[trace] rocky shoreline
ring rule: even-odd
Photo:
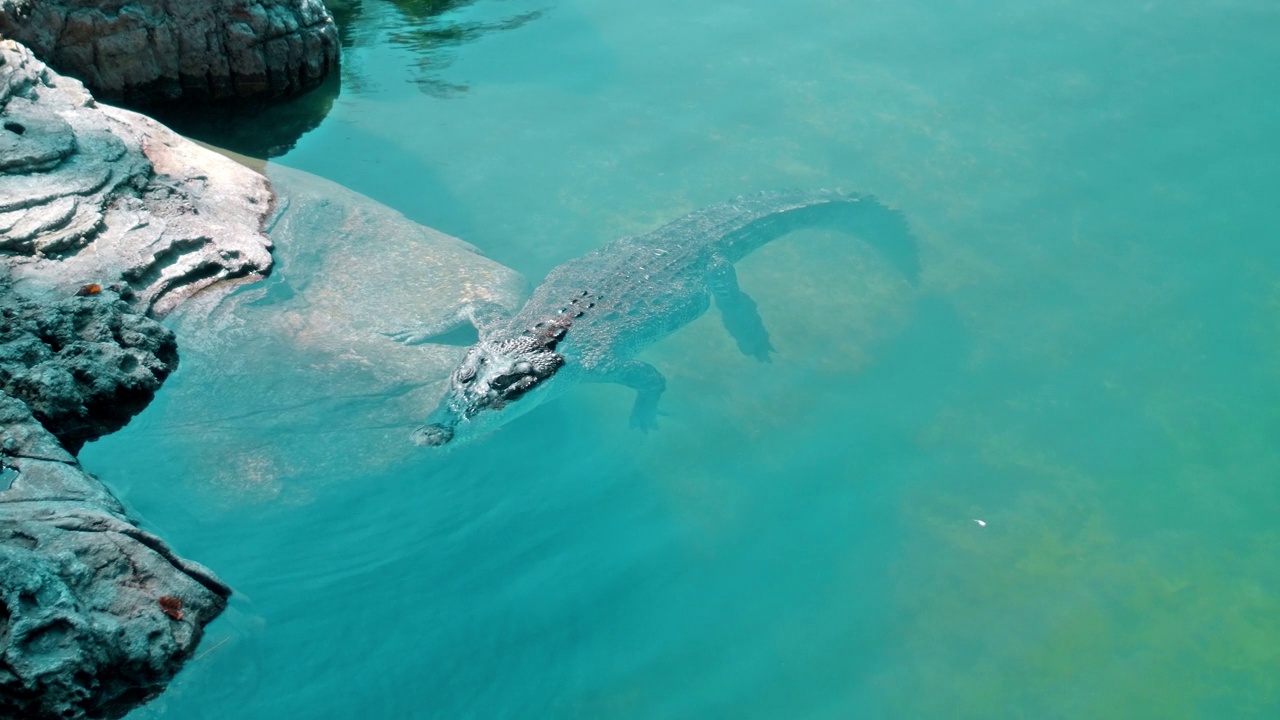
[[[111,493],[83,469],[69,450],[121,426],[148,402],[178,361],[173,333],[135,310],[116,293],[106,289],[46,305],[19,298],[6,277],[0,280],[0,519],[0,716],[29,718],[118,717],[159,694],[198,645],[205,626],[223,610],[232,591],[210,571],[175,554],[162,540],[138,527]]]
[[[268,176],[178,135],[145,115],[99,103],[90,92],[132,101],[253,100],[306,91],[337,65],[334,20],[317,0],[229,0],[187,4],[144,0],[110,7],[86,0],[0,0],[0,270],[0,718],[118,718],[158,695],[195,652],[206,626],[225,609],[232,590],[203,565],[182,558],[140,524],[75,458],[83,444],[122,427],[149,403],[178,363],[178,343],[194,351],[194,368],[227,403],[261,402],[282,372],[313,374],[317,406],[355,392],[392,399],[367,410],[380,434],[335,444],[335,451],[389,456],[408,451],[407,433],[433,390],[432,375],[447,373],[460,349],[442,345],[408,347],[390,339],[421,324],[432,325],[475,298],[515,307],[523,293],[523,279],[465,243],[411,222],[395,211],[322,179],[279,169]],[[264,415],[268,427],[213,428],[214,452],[233,454],[247,434],[259,439],[310,420],[285,409]],[[244,368],[247,344],[299,360],[278,368]],[[266,278],[272,270],[275,239],[292,273],[240,294],[232,291]],[[174,402],[206,412],[206,399],[179,395]],[[210,56],[191,57],[196,35],[208,39]],[[47,59],[84,80],[90,88],[44,64]],[[294,459],[276,449],[270,461],[288,467]],[[144,38],[137,30],[171,9]],[[179,335],[157,321],[169,316]]]
[[[84,443],[120,428],[147,404],[179,361],[174,334],[154,319],[195,294],[227,292],[239,281],[262,278],[271,270],[270,244],[262,230],[274,199],[265,177],[181,138],[141,115],[98,104],[79,82],[54,73],[22,45],[0,39],[0,249],[6,261],[0,272],[0,716],[31,718],[115,718],[157,695],[195,651],[206,625],[221,613],[232,591],[210,571],[177,555],[159,538],[140,528],[116,499],[74,457]]]

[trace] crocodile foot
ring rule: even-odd
[[[435,447],[442,446],[450,442],[454,436],[454,430],[442,424],[430,424],[419,428],[412,433],[411,438],[413,443],[420,446]]]
[[[652,407],[642,407],[641,403],[637,403],[631,414],[630,421],[631,427],[645,433],[658,429],[658,419],[659,413],[655,405]]]
[[[772,345],[767,334],[747,337],[742,335],[736,336],[737,346],[744,355],[751,357],[763,363],[771,363],[771,354],[777,351]]]

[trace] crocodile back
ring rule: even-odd
[[[512,335],[528,331],[549,318],[565,316],[571,324],[561,351],[588,367],[602,364],[615,357],[627,357],[699,317],[711,304],[706,275],[715,262],[735,262],[770,241],[800,228],[828,227],[854,233],[879,249],[914,283],[919,270],[916,246],[902,215],[868,196],[821,190],[767,192],[704,208],[646,234],[622,238],[554,268],[519,313],[502,325],[501,334]]]
[[[665,237],[652,233],[622,238],[554,268],[510,324],[508,332],[530,327],[553,316],[568,315],[573,323],[560,350],[589,368],[601,364],[613,357],[627,357],[702,315],[711,302],[704,278],[714,250],[695,236]]]

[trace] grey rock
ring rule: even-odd
[[[225,101],[262,100],[296,95],[316,87],[339,64],[337,27],[321,0],[134,0],[105,3],[95,0],[1,0],[0,5],[0,34],[26,44],[58,71],[83,80],[101,100],[150,105],[175,101]]]
[[[178,366],[177,348],[172,332],[154,320],[139,313],[109,288],[92,294],[67,298],[55,303],[38,303],[20,298],[11,290],[9,279],[0,274],[0,391],[24,402],[38,421],[73,455],[85,442],[117,430],[149,403],[165,378]]]
[[[82,285],[124,283],[135,289],[139,305],[161,316],[185,298],[228,280],[262,278],[271,268],[270,245],[261,228],[271,210],[272,195],[265,177],[183,138],[140,114],[96,103],[79,82],[56,74],[18,43],[0,39],[0,150],[0,245],[23,292],[33,297],[65,298]]]
[[[0,718],[117,718],[161,692],[195,650],[207,624],[224,609],[230,590],[207,569],[177,556],[161,539],[139,528],[109,491],[81,468],[74,455],[86,441],[118,429],[147,404],[178,362],[173,333],[151,318],[198,292],[214,299],[241,280],[261,279],[271,267],[270,245],[261,228],[274,198],[263,176],[181,138],[141,115],[95,103],[79,82],[57,75],[16,42],[0,41],[0,317]],[[0,0],[0,12],[16,8],[14,0]]]
[[[52,169],[70,157],[75,150],[74,134],[68,123],[59,116],[40,111],[34,102],[23,97],[10,98],[0,140],[0,172],[8,173],[23,172],[42,172]]]
[[[107,489],[84,471],[47,425],[81,437],[86,424],[103,425],[92,413],[113,414],[112,392],[127,405],[136,391],[148,397],[177,358],[162,362],[159,355],[172,354],[172,334],[107,293],[85,296],[49,307],[18,298],[8,283],[0,283],[0,375],[4,380],[0,401],[0,718],[118,718],[159,693],[197,648],[205,626],[223,610],[231,590],[204,567],[178,557],[161,539],[137,527]],[[48,415],[42,425],[24,399]]]

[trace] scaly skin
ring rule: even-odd
[[[772,239],[804,227],[831,226],[860,233],[884,252],[913,282],[918,272],[917,249],[902,217],[868,196],[846,195],[830,191],[767,193],[705,208],[644,235],[623,238],[554,268],[519,312],[507,318],[494,317],[491,308],[468,307],[459,315],[477,325],[481,338],[450,377],[448,390],[426,425],[414,432],[415,443],[428,446],[441,446],[482,435],[580,382],[615,382],[638,391],[631,418],[633,426],[646,430],[656,427],[657,403],[666,386],[664,376],[653,366],[633,358],[641,350],[701,316],[714,298],[728,330],[743,353],[766,363],[774,350],[753,301],[739,289],[732,264]]]

